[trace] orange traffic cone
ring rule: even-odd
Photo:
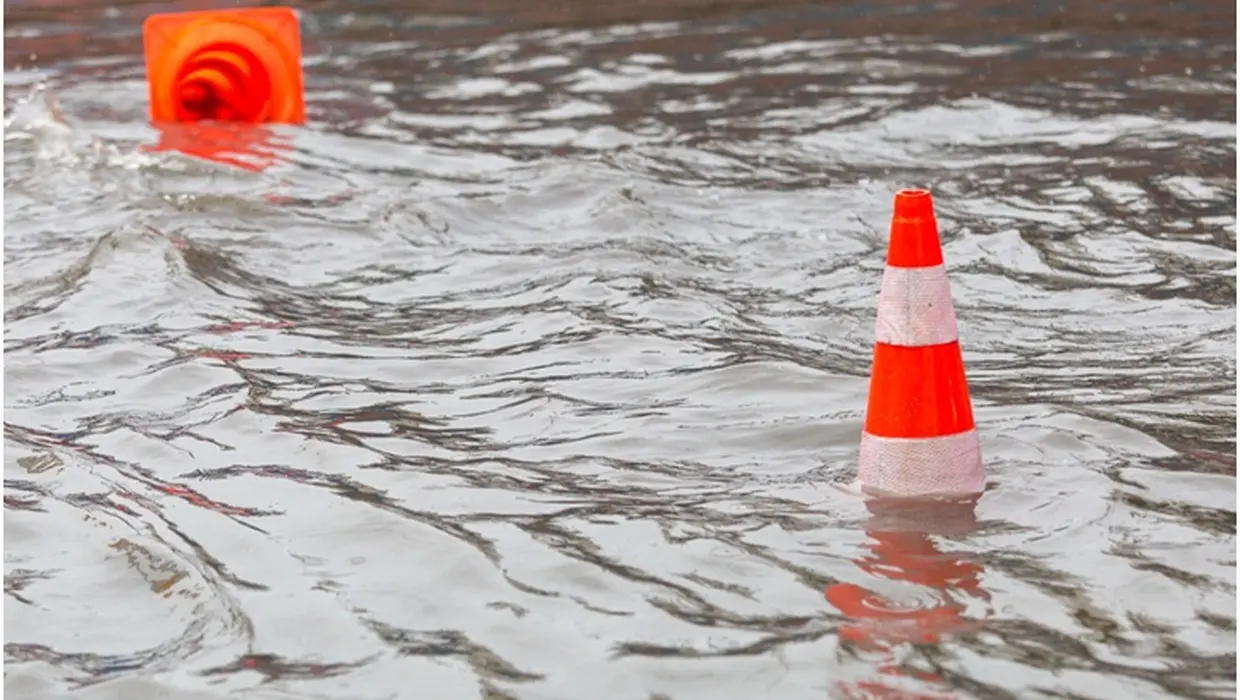
[[[304,123],[305,115],[300,34],[297,14],[287,7],[265,7],[150,15],[144,23],[144,45],[152,122],[194,122],[207,120],[255,123]]]
[[[958,338],[957,324],[930,192],[923,190],[904,190],[896,194],[887,261],[878,302],[876,341],[865,423],[860,445],[858,478],[861,489],[870,495],[904,497],[944,497],[974,495],[983,491],[984,477],[979,446]]]

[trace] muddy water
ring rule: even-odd
[[[1235,7],[1213,2],[1087,6],[718,3],[610,4],[305,5],[309,124],[305,129],[158,131],[149,126],[137,26],[147,11],[189,4],[82,6],[20,2],[5,6],[5,690],[18,698],[630,699],[819,698],[1226,698],[1235,696]],[[990,484],[974,511],[870,508],[841,486],[855,470],[891,194],[906,185],[935,190]]]

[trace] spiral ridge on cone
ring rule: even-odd
[[[275,122],[302,123],[305,117],[299,28],[295,12],[287,8],[251,8],[236,10],[163,14],[149,16],[143,28],[152,121],[159,122],[223,121],[257,123]]]

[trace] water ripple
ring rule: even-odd
[[[148,5],[6,7],[5,490],[6,690],[20,697],[326,698],[404,698],[474,698],[644,697],[1227,698],[1235,688],[1235,67],[1234,12],[1206,2],[1155,10],[1132,3],[1044,12],[976,0],[969,15],[891,3],[762,8],[731,0],[714,15],[678,2],[642,18],[623,6],[584,10],[527,4],[508,23],[322,3],[304,11],[311,124],[304,128],[155,130],[147,125],[136,28]],[[850,487],[865,399],[891,192],[909,184],[934,188],[990,482],[980,502],[928,508],[860,500]]]

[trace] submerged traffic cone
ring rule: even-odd
[[[152,122],[193,122],[207,120],[258,123],[302,123],[305,119],[300,34],[297,15],[291,8],[269,7],[151,15],[144,24],[144,45]]]
[[[930,192],[923,190],[904,190],[896,194],[887,261],[878,302],[876,341],[865,423],[860,445],[858,478],[861,489],[870,495],[904,497],[955,497],[979,494],[985,485],[979,444],[958,339],[956,319]]]

